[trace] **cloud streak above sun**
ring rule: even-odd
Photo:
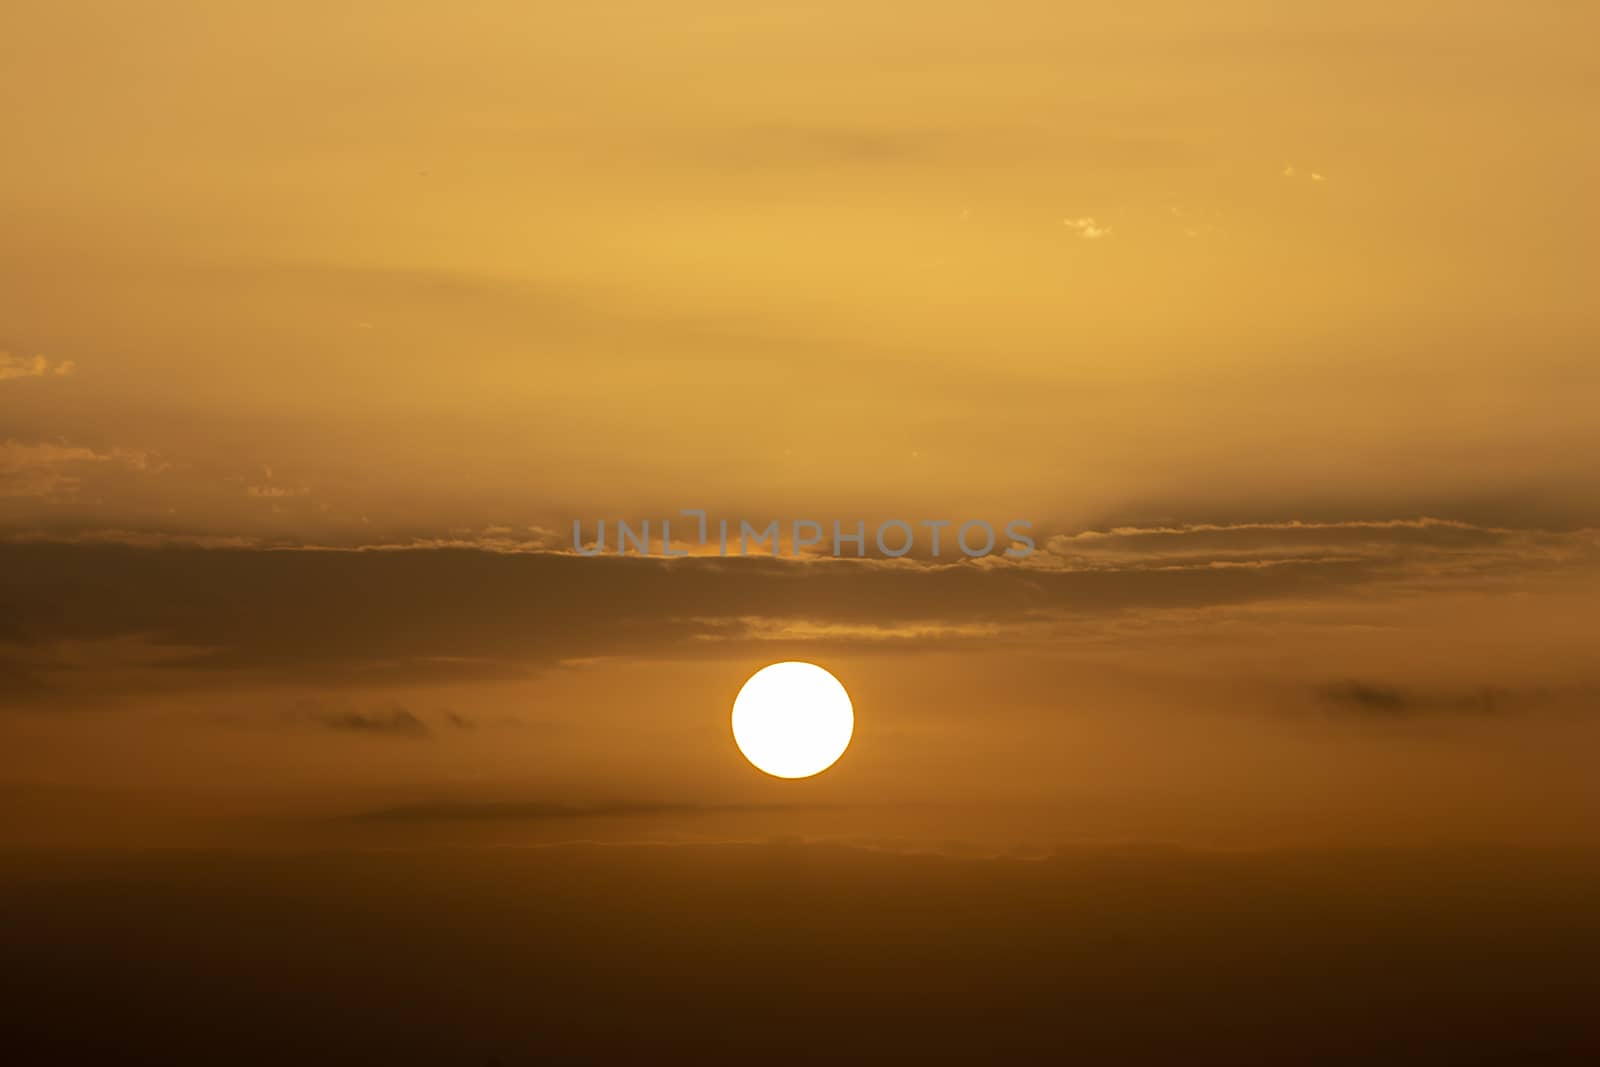
[[[1310,632],[1362,618],[1379,626],[1427,605],[1423,595],[1478,601],[1487,611],[1505,595],[1557,599],[1600,578],[1600,536],[1594,531],[1509,530],[1427,519],[1082,531],[1053,537],[1044,550],[1021,562],[983,561],[582,557],[566,552],[441,548],[229,550],[17,543],[1,546],[11,623],[4,647],[14,670],[77,687],[84,675],[59,673],[51,664],[59,642],[107,644],[135,638],[187,651],[165,660],[149,681],[189,685],[233,672],[273,672],[352,684],[380,678],[505,677],[602,657],[685,655],[754,644],[847,645],[868,649],[1087,646],[1133,632],[1180,634],[1202,616],[1210,627],[1297,626]],[[77,587],[87,617],[70,623],[51,607]]]

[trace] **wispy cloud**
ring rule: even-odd
[[[75,372],[76,364],[73,360],[53,362],[42,356],[27,358],[15,356],[7,352],[0,352],[0,381],[27,378],[69,376]]]
[[[398,705],[388,708],[364,712],[352,710],[327,710],[312,702],[303,702],[297,709],[297,717],[311,721],[333,730],[405,738],[420,739],[431,735],[431,729],[423,720],[406,707]]]
[[[283,720],[290,723],[309,724],[335,731],[399,738],[424,739],[435,735],[437,726],[447,727],[452,731],[472,731],[480,725],[476,719],[447,708],[431,713],[420,713],[402,704],[374,707],[366,710],[308,697],[297,701],[293,708],[283,714]]]
[[[1061,223],[1066,227],[1077,232],[1080,237],[1087,240],[1097,240],[1111,235],[1113,228],[1100,224],[1092,215],[1074,218],[1064,218]]]
[[[1127,526],[1057,535],[1048,539],[1044,550],[1025,561],[1032,567],[1092,571],[1167,570],[1278,566],[1293,563],[1342,563],[1382,568],[1395,581],[1407,576],[1436,578],[1499,574],[1529,574],[1553,567],[1594,565],[1600,545],[1593,530],[1515,529],[1424,516],[1412,518],[1312,522],[1294,520],[1225,524],[1203,523],[1173,526]]]
[[[1347,679],[1319,686],[1318,694],[1327,706],[1338,711],[1376,719],[1407,719],[1430,714],[1499,714],[1507,710],[1512,694],[1493,687],[1482,687],[1455,693],[1418,692],[1408,688],[1384,683],[1357,679]]]
[[[144,450],[116,448],[103,452],[86,446],[54,442],[27,444],[15,441],[0,442],[0,497],[39,498],[70,496],[78,491],[84,469],[98,465],[118,464],[130,469],[144,471],[152,468],[153,456]]]

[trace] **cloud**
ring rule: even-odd
[[[1409,519],[1134,526],[1056,534],[1026,561],[875,560],[598,556],[493,546],[365,549],[199,546],[158,539],[159,547],[18,540],[0,544],[0,650],[17,674],[93,692],[91,672],[53,673],[54,650],[68,640],[90,647],[134,638],[172,652],[147,672],[151,686],[213,686],[228,677],[338,685],[376,685],[522,678],[573,663],[645,658],[888,652],[920,649],[1033,648],[1052,653],[1143,629],[1191,633],[1199,619],[1212,631],[1226,618],[1247,626],[1336,612],[1366,614],[1413,591],[1520,597],[1532,584],[1593,579],[1600,570],[1600,539],[1594,531],[1521,530],[1426,517]],[[347,729],[416,729],[404,716],[344,713],[319,716],[322,724]],[[1382,710],[1385,696],[1352,688],[1330,700]],[[447,713],[433,725],[466,728]]]
[[[0,381],[37,377],[60,377],[69,376],[75,372],[76,361],[68,360],[53,362],[42,356],[36,356],[30,359],[12,355],[6,352],[0,352]]]
[[[1360,563],[1412,574],[1468,576],[1496,571],[1528,573],[1557,566],[1589,564],[1600,561],[1595,530],[1551,531],[1500,527],[1424,516],[1413,518],[1333,521],[1290,521],[1117,527],[1052,536],[1030,564],[1090,570],[1163,569],[1276,566],[1295,561]]]
[[[477,729],[477,720],[449,709],[442,710],[431,716],[424,716],[401,704],[379,707],[364,711],[349,707],[333,706],[312,698],[298,700],[293,708],[282,716],[284,721],[291,723],[311,724],[331,730],[416,739],[431,737],[435,732],[435,723],[443,724],[453,730],[467,731]]]
[[[472,549],[504,553],[525,553],[563,550],[567,546],[556,532],[544,527],[533,525],[519,529],[502,525],[489,525],[480,530],[464,527],[452,528],[445,537],[416,538],[402,545],[364,546],[376,550],[411,549]]]
[[[227,672],[340,684],[515,678],[582,658],[726,654],[731,641],[759,643],[767,655],[843,641],[856,649],[1008,642],[1033,634],[1040,640],[1056,621],[1104,619],[1127,611],[1181,609],[1318,596],[1363,581],[1360,564],[1297,562],[1260,573],[1199,569],[1183,572],[1037,570],[1019,566],[982,568],[965,563],[893,565],[831,560],[599,557],[454,549],[373,551],[192,549],[174,545],[161,549],[31,542],[0,544],[0,632],[10,623],[15,643],[43,655],[61,639],[100,643],[137,634],[163,646],[195,650],[160,669],[165,684],[215,682]]]
[[[418,739],[430,736],[432,732],[428,725],[408,709],[400,705],[370,712],[344,711],[327,711],[312,703],[303,703],[298,710],[300,716],[334,730]]]
[[[1108,236],[1112,233],[1111,227],[1100,225],[1094,217],[1085,216],[1076,218],[1067,218],[1062,220],[1063,225],[1077,232],[1084,240],[1095,240]]]
[[[153,456],[144,450],[116,448],[102,452],[85,446],[48,442],[29,444],[9,440],[0,444],[0,497],[33,498],[68,496],[76,494],[86,469],[105,464],[117,464],[132,470],[145,471],[153,465]]]
[[[1418,705],[1414,697],[1403,689],[1378,683],[1355,680],[1347,680],[1327,684],[1321,688],[1320,695],[1330,703],[1379,717],[1400,717],[1412,714]]]
[[[1507,712],[1514,699],[1513,694],[1492,686],[1483,686],[1455,693],[1422,692],[1386,683],[1347,678],[1318,687],[1317,694],[1325,704],[1337,710],[1375,719],[1406,719],[1432,714],[1472,714],[1495,715]]]

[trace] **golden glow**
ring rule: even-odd
[[[852,703],[843,685],[824,669],[808,662],[788,661],[769,665],[752,676],[741,688],[732,710],[732,729],[739,749],[755,767],[775,777],[791,779],[814,776],[834,764],[847,748],[853,732],[854,719]]]

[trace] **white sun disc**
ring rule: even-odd
[[[732,712],[732,730],[739,749],[749,762],[767,774],[786,779],[804,778],[820,773],[837,761],[847,747],[853,734],[854,716],[851,700],[843,685],[826,670],[811,663],[788,661],[766,666],[748,679],[737,695]]]

